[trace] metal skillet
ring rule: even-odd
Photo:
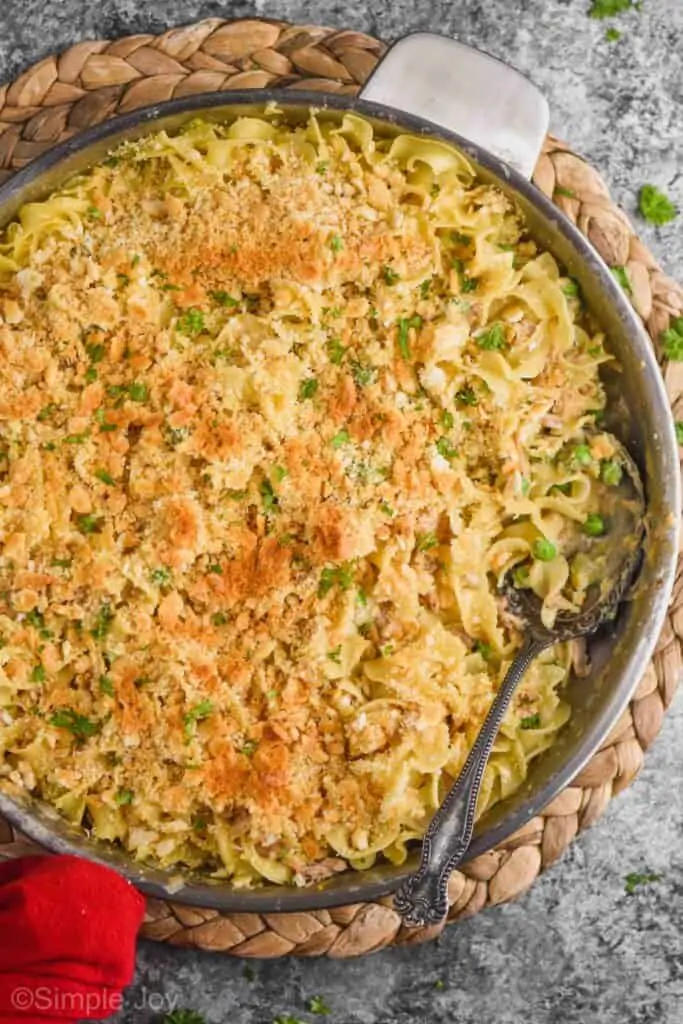
[[[338,122],[348,110],[369,118],[377,132],[389,136],[406,131],[442,139],[466,153],[483,181],[495,183],[516,201],[524,213],[530,234],[559,260],[580,285],[584,298],[605,331],[622,373],[605,379],[612,419],[606,424],[633,454],[643,479],[647,503],[647,535],[638,583],[611,632],[592,645],[592,674],[574,683],[567,694],[574,712],[555,745],[535,761],[524,787],[480,819],[467,851],[474,858],[504,840],[540,811],[562,790],[590,759],[624,709],[651,656],[666,613],[674,577],[680,496],[678,453],[670,410],[650,342],[619,285],[585,238],[529,181],[547,130],[549,112],[544,98],[527,79],[500,62],[438,35],[415,34],[397,42],[363,90],[360,99],[270,89],[193,96],[136,111],[77,135],[27,166],[0,190],[0,226],[9,222],[24,203],[48,194],[73,174],[99,161],[120,142],[163,129],[173,131],[195,117],[224,121],[261,111],[267,103],[277,102],[285,119],[299,124],[314,106],[323,118]],[[21,802],[0,792],[0,811],[14,826],[50,850],[74,853],[112,865],[149,895],[229,911],[279,912],[321,908],[370,900],[393,891],[416,869],[416,855],[400,866],[383,863],[366,872],[346,872],[312,889],[268,886],[248,892],[200,875],[186,875],[140,864],[127,855],[68,826],[51,808],[34,801]]]

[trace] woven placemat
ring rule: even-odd
[[[209,19],[157,35],[138,35],[114,41],[96,40],[77,44],[58,57],[48,57],[0,89],[0,181],[62,139],[110,117],[146,105],[194,93],[264,87],[356,94],[386,49],[384,43],[362,33],[271,21]],[[680,679],[683,630],[683,563],[680,559],[670,611],[655,652],[629,706],[589,765],[546,809],[495,850],[477,858],[450,877],[448,922],[472,916],[487,906],[509,901],[530,887],[539,873],[559,858],[577,833],[591,825],[602,813],[612,797],[632,783],[642,766],[644,752],[658,734]],[[149,900],[143,937],[246,957],[277,957],[287,955],[349,957],[374,951],[390,944],[413,944],[435,937],[444,925],[417,930],[403,928],[390,898],[323,911],[282,914],[226,914],[169,901]],[[658,348],[662,332],[683,312],[683,289],[664,274],[650,250],[639,240],[627,216],[612,202],[606,184],[596,170],[559,140],[548,136],[535,173],[535,183],[578,225],[610,266],[626,266],[631,284],[631,299],[660,355],[668,393],[677,419],[683,419],[683,362],[665,363]],[[37,849],[0,819],[0,860]]]

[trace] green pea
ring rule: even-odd
[[[533,545],[533,554],[536,559],[545,562],[550,562],[557,556],[557,548],[552,542],[545,538],[538,538]]]
[[[595,537],[603,535],[606,531],[606,525],[603,517],[598,514],[589,514],[583,524],[583,531],[586,535]]]

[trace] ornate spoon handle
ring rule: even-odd
[[[461,860],[469,847],[474,825],[477,800],[485,768],[495,740],[514,692],[530,663],[549,644],[538,638],[529,636],[511,664],[461,772],[429,825],[423,841],[421,861],[418,870],[403,883],[395,897],[394,906],[407,925],[416,926],[439,923],[446,915],[448,910],[447,887],[449,875]]]

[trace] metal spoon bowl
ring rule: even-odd
[[[552,628],[545,627],[541,617],[542,602],[532,591],[515,587],[507,574],[501,588],[506,598],[509,612],[520,621],[524,640],[509,668],[459,775],[433,817],[424,837],[419,868],[399,887],[394,900],[394,907],[408,926],[422,926],[439,923],[448,912],[447,887],[449,875],[464,858],[471,842],[476,816],[477,801],[485,769],[496,738],[513,696],[530,663],[545,649],[559,643],[593,635],[614,619],[640,567],[645,533],[643,486],[638,469],[626,450],[620,447],[619,458],[625,472],[623,498],[613,519],[603,579],[588,588],[584,605],[579,613],[558,612]]]

